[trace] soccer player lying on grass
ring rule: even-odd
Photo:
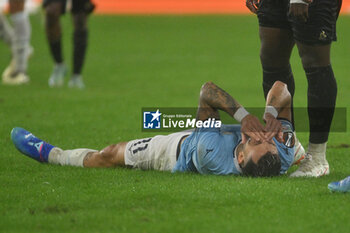
[[[187,131],[175,133],[165,136],[161,135],[150,138],[141,139],[124,142],[109,146],[100,151],[85,149],[63,150],[39,139],[27,131],[21,128],[14,128],[11,133],[12,140],[17,149],[24,154],[38,161],[56,164],[89,167],[128,167],[146,170],[157,170],[178,172],[197,172],[203,174],[213,174],[217,175],[240,174],[252,176],[274,176],[285,173],[292,164],[295,158],[303,157],[304,150],[301,144],[297,141],[290,122],[291,116],[290,106],[291,102],[291,97],[285,84],[278,81],[272,87],[267,98],[266,107],[264,118],[266,125],[262,125],[257,117],[250,114],[235,100],[227,93],[211,82],[204,84],[201,89],[196,119],[203,121],[213,118],[217,120],[220,118],[218,110],[222,110],[239,121],[242,125],[224,125],[219,128],[198,128],[191,132]],[[293,151],[298,151],[296,156]]]

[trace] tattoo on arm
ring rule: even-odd
[[[270,100],[269,100],[267,105],[274,106],[274,105],[276,101],[276,97],[274,95],[272,96],[271,96]]]
[[[199,108],[197,114],[198,119],[204,120],[208,118],[212,118],[219,119],[219,114],[218,110],[222,110],[229,114],[232,118],[237,110],[241,105],[226,92],[222,89],[211,82],[207,82],[202,88],[201,92]]]

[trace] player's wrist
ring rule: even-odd
[[[277,118],[278,114],[278,113],[277,109],[273,106],[268,105],[268,106],[265,107],[265,111],[263,117],[265,119],[270,115],[274,117],[275,118]]]
[[[250,114],[244,107],[242,107],[238,108],[238,109],[233,116],[233,117],[236,121],[241,122],[246,116]]]

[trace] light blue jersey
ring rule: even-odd
[[[189,171],[204,174],[227,175],[234,174],[238,175],[242,173],[235,155],[235,150],[241,141],[241,136],[240,125],[224,125],[220,128],[211,129],[205,128],[198,128],[189,136],[185,139],[181,146],[181,150],[176,164],[172,172],[184,172]],[[281,161],[281,174],[284,174],[292,164],[294,159],[294,138],[293,129],[291,123],[284,120],[280,120],[282,124],[283,128],[285,143],[280,143],[274,138],[273,138],[279,153]]]

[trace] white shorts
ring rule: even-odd
[[[176,158],[177,148],[180,141],[183,137],[192,133],[189,131],[185,131],[166,135],[160,135],[150,138],[138,139],[130,141],[127,143],[124,155],[125,160],[125,164],[139,169],[146,170],[152,170],[171,171],[176,163]]]

